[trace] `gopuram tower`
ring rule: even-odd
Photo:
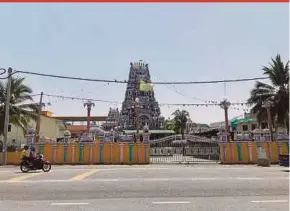
[[[160,117],[161,114],[159,105],[155,98],[153,88],[151,84],[151,77],[149,71],[148,64],[141,60],[137,62],[130,63],[130,68],[129,77],[125,94],[125,98],[122,104],[122,108],[120,113],[119,124],[122,129],[129,130],[133,130],[137,129],[142,130],[145,125],[149,127],[150,130],[155,129],[159,129],[163,128],[164,124],[164,117]]]

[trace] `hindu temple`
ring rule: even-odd
[[[162,129],[164,126],[164,117],[162,117],[159,105],[155,98],[154,93],[153,86],[151,83],[151,78],[149,70],[149,64],[141,60],[137,62],[130,63],[129,77],[125,93],[125,98],[122,104],[119,120],[119,126],[124,130],[132,130],[137,128],[137,126],[140,131],[146,125],[151,129]]]

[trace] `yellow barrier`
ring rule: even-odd
[[[40,144],[35,147],[38,151],[44,154],[45,159],[49,160],[53,164],[118,164],[150,164],[150,144],[138,143],[131,144],[127,143],[102,143],[98,142],[93,144],[54,144],[56,145],[49,144]],[[20,164],[20,152],[7,152],[7,164],[14,165]],[[0,164],[3,160],[3,155],[4,154],[0,153]]]
[[[221,143],[220,146],[220,153],[221,163],[224,164],[253,164],[257,163],[257,157],[258,159],[257,151],[258,149],[257,142],[240,142],[236,141],[236,142],[225,143]],[[287,141],[276,141],[274,142],[263,142],[261,145],[265,151],[268,159],[269,159],[272,164],[276,164],[279,163],[279,154],[289,154],[289,142]]]

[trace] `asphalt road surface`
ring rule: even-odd
[[[164,165],[136,166],[53,166],[52,172],[20,173],[19,167],[0,167],[0,210],[27,211],[75,211],[79,210],[88,211],[203,211],[287,211],[289,206],[288,198],[289,188],[289,174],[286,168],[276,166],[267,168],[252,166],[225,166],[209,164],[205,165]]]

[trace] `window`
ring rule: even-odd
[[[243,125],[242,128],[243,131],[248,131],[248,125]]]
[[[251,124],[251,130],[255,130],[257,127],[257,125],[255,124]]]
[[[267,122],[263,122],[261,125],[262,129],[267,129],[268,127],[268,123]]]

